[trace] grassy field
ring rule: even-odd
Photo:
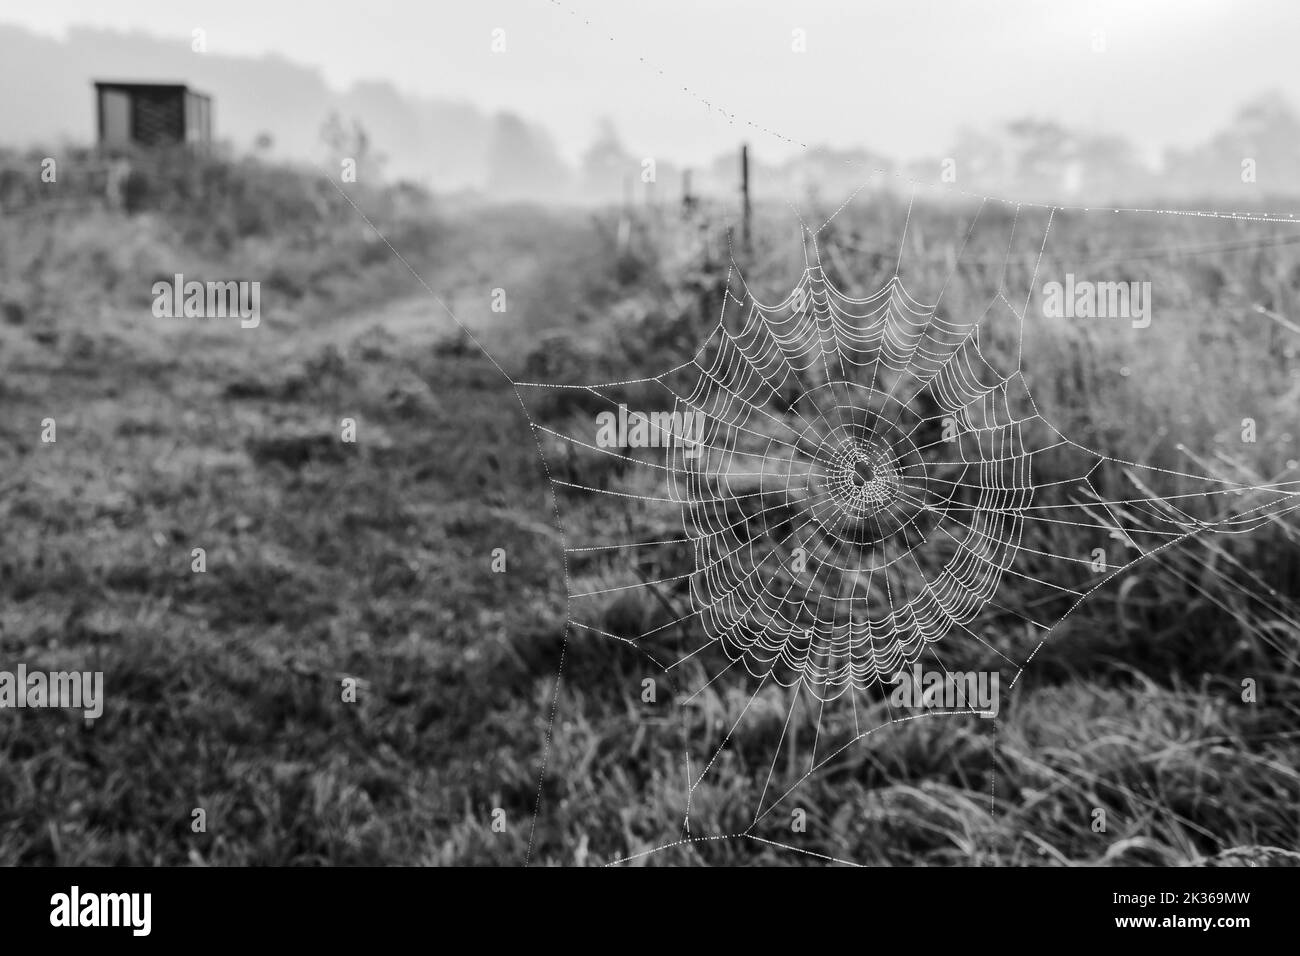
[[[0,862],[34,864],[601,864],[681,839],[684,741],[709,739],[734,720],[752,691],[741,679],[717,681],[686,707],[640,702],[647,661],[637,648],[566,629],[566,586],[607,572],[598,559],[567,563],[531,421],[559,427],[583,409],[560,400],[528,404],[331,185],[294,171],[219,162],[141,178],[123,208],[107,208],[70,173],[53,199],[1,178],[0,274],[0,529],[0,668],[104,670],[107,710],[93,725],[68,710],[0,713]],[[1253,536],[1189,550],[1095,596],[1038,659],[998,722],[918,720],[877,732],[805,784],[799,849],[866,864],[1160,864],[1292,860],[1300,842],[1300,689],[1293,610],[1300,595],[1300,534],[1279,522]],[[1180,442],[1264,476],[1300,456],[1300,338],[1255,308],[1296,321],[1300,246],[1255,241],[1275,234],[1259,224],[1062,215],[1054,247],[1087,259],[1152,247],[1209,246],[1210,251],[1123,266],[1159,284],[1170,321],[1135,353],[1128,339],[1073,332],[1036,341],[1027,368],[1062,428],[1120,458],[1169,464]],[[639,221],[622,246],[613,216],[522,209],[450,210],[414,190],[348,190],[422,279],[516,380],[594,382],[651,374],[689,357],[715,315],[727,271],[720,222]],[[749,825],[747,795],[780,739],[787,700],[777,689],[755,701],[760,717],[692,797],[692,834],[732,834]],[[152,317],[150,285],[173,274],[263,280],[263,326]],[[823,238],[868,291],[891,269],[906,203],[882,197],[847,210]],[[909,234],[923,287],[954,262],[963,211],[918,205]],[[784,209],[764,210],[749,273],[767,289],[787,288],[802,262]],[[642,863],[820,863],[821,859],[750,840],[685,842]],[[579,542],[622,528],[657,533],[634,505],[566,501],[564,533]],[[1236,562],[1273,584],[1289,616],[1245,598],[1234,575],[1202,573]],[[998,253],[1023,288],[1036,249]],[[1249,414],[1270,438],[1245,449],[1235,437]],[[1243,676],[1259,680],[1259,703],[1241,702]],[[508,572],[491,572],[493,549],[507,550]],[[340,441],[342,419],[357,422],[356,444]],[[490,310],[496,287],[510,296],[505,314]],[[57,442],[40,441],[45,418],[57,420]],[[207,572],[190,570],[197,547],[206,549]],[[1094,809],[1106,810],[1107,832],[1092,831]],[[960,273],[975,288],[988,266]]]

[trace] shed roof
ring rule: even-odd
[[[93,82],[97,91],[107,89],[129,92],[159,91],[186,92],[208,99],[212,98],[207,94],[192,88],[183,83],[178,83],[130,81],[101,81],[97,80]]]

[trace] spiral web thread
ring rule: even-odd
[[[709,426],[700,469],[668,471],[672,496],[682,501],[699,571],[692,579],[692,596],[711,635],[756,678],[769,673],[784,686],[802,682],[821,698],[838,697],[851,688],[862,690],[916,658],[925,644],[970,621],[992,596],[1014,555],[1024,509],[1032,502],[1031,456],[1006,397],[1007,382],[995,380],[978,353],[978,328],[947,323],[907,294],[897,276],[873,296],[856,300],[831,287],[818,264],[807,269],[789,300],[770,307],[753,302],[744,329],[727,337],[682,405],[702,411]],[[938,527],[949,537],[951,547],[937,575],[915,587],[890,567],[916,561],[915,551]],[[776,507],[801,513],[773,535],[775,546],[756,559],[748,533]],[[785,550],[804,552],[799,563],[819,569],[800,595],[797,576],[768,575]],[[764,412],[764,404],[811,375],[824,381],[788,404],[781,418]],[[927,468],[924,452],[947,443],[964,459],[941,462],[945,475]],[[978,483],[980,500],[963,504],[953,495],[965,478]],[[946,416],[955,442],[933,437],[925,426]],[[922,392],[933,398],[934,415],[923,417],[912,411],[912,400]],[[788,613],[792,602],[805,605],[816,589],[812,616]],[[868,604],[874,580],[886,599],[873,613]],[[761,460],[744,447],[760,435],[764,448]],[[738,505],[747,520],[737,523],[733,507]],[[779,505],[766,505],[777,488]]]
[[[671,678],[689,661],[703,661],[706,679],[679,692],[683,706],[727,674],[748,676],[753,692],[734,724],[694,762],[688,741],[685,838],[690,838],[690,798],[737,734],[760,691],[775,684],[793,689],[785,727],[801,705],[817,724],[807,771],[782,793],[772,792],[781,745],[774,754],[755,808],[754,827],[803,781],[854,742],[906,716],[889,705],[894,676],[918,662],[961,681],[973,660],[1001,674],[1003,689],[1013,689],[1024,667],[1088,595],[1141,560],[1159,561],[1191,590],[1221,608],[1222,601],[1177,546],[1194,538],[1249,531],[1300,509],[1300,481],[1247,481],[1177,470],[1111,458],[1071,441],[1041,416],[1021,371],[1025,317],[1052,221],[1045,221],[1028,295],[1013,304],[1007,278],[1020,211],[1016,211],[993,293],[981,308],[941,309],[956,262],[929,303],[910,294],[901,277],[907,226],[893,275],[871,296],[853,297],[836,288],[822,262],[815,230],[804,228],[806,268],[785,300],[765,304],[751,292],[733,261],[718,322],[692,360],[653,378],[593,385],[515,384],[524,391],[573,388],[601,410],[672,407],[672,414],[646,429],[660,448],[607,448],[594,441],[591,414],[576,415],[563,428],[536,422],[562,508],[603,516],[602,499],[625,517],[626,540],[569,541],[571,625],[577,633],[632,644]],[[1300,628],[1293,605],[1226,550],[1215,550],[1238,586],[1250,585],[1260,605]],[[981,343],[983,327],[1018,330],[997,349],[1016,356],[1013,369],[1001,373]],[[838,739],[821,739],[827,706],[848,704],[852,728]],[[630,629],[612,612],[640,594],[645,626]],[[926,715],[979,714],[974,700]],[[672,521],[684,530],[676,537],[651,534]],[[1263,635],[1285,657],[1295,655],[1278,637]],[[958,257],[976,233],[980,206]],[[704,416],[700,431],[688,427],[691,414]],[[1078,552],[1080,536],[1098,549]]]

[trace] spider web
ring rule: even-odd
[[[1222,602],[1178,556],[1184,542],[1256,529],[1300,508],[1300,481],[1234,480],[1204,466],[1195,471],[1118,459],[1073,441],[1040,413],[1023,369],[1026,319],[1055,210],[1032,223],[1021,214],[987,217],[981,204],[949,269],[906,283],[907,223],[890,274],[870,295],[850,296],[830,274],[851,271],[844,263],[823,262],[818,230],[801,224],[804,267],[786,297],[770,303],[754,293],[733,258],[716,323],[690,361],[651,378],[597,384],[515,383],[526,405],[568,390],[583,408],[563,423],[541,414],[534,420],[561,510],[603,515],[604,539],[568,542],[571,627],[578,634],[633,645],[669,677],[681,706],[690,708],[707,688],[740,680],[751,688],[736,720],[718,726],[708,741],[686,740],[681,841],[743,837],[770,842],[756,828],[810,776],[878,729],[918,716],[991,715],[962,691],[973,668],[998,673],[1001,688],[1013,689],[1027,664],[1091,594],[1140,561],[1161,561],[1192,590],[1222,608]],[[691,831],[693,796],[752,722],[770,720],[770,700],[753,705],[771,687],[790,688],[778,744],[754,784],[752,825],[732,835]],[[900,675],[919,664],[948,678],[960,697],[905,714],[890,702]],[[1256,585],[1254,600],[1299,627],[1288,601],[1225,550],[1235,581]],[[593,414],[618,415],[628,436],[640,427],[643,448],[607,447],[597,440]],[[805,720],[815,728],[805,770],[777,769],[783,752],[794,757],[794,730]],[[944,301],[960,268],[987,286],[982,302],[967,289],[957,306]],[[1020,260],[1033,263],[1029,275],[1008,266]],[[830,708],[846,709],[848,717],[829,721]],[[678,687],[677,676],[690,672],[694,684]],[[1291,649],[1265,636],[1289,660]]]
[[[330,183],[510,386],[533,430],[552,489],[556,526],[564,545],[569,615],[554,685],[525,863],[531,862],[572,637],[633,647],[669,681],[684,737],[678,835],[642,850],[630,836],[624,863],[690,844],[745,839],[834,862],[849,863],[763,834],[759,825],[814,775],[881,730],[922,717],[988,716],[963,698],[954,706],[900,714],[890,703],[889,677],[923,661],[953,680],[955,668],[992,668],[1010,690],[1048,640],[1068,632],[1071,616],[1090,596],[1139,563],[1156,563],[1202,602],[1223,609],[1226,581],[1291,630],[1300,630],[1294,602],[1214,539],[1274,524],[1291,544],[1300,538],[1284,518],[1300,507],[1296,462],[1270,480],[1238,460],[1200,456],[1180,446],[1183,464],[1130,462],[1075,441],[1042,415],[1026,380],[1027,315],[1055,216],[1106,212],[1199,224],[1296,224],[1296,213],[1093,207],[1000,199],[952,185],[928,184],[939,196],[980,202],[956,254],[940,272],[906,268],[912,204],[895,250],[839,243],[839,249],[864,254],[849,268],[818,238],[857,196],[856,192],[816,230],[799,221],[805,256],[796,281],[775,297],[754,294],[733,258],[716,321],[690,360],[653,377],[590,384],[517,380],[335,181]],[[650,422],[639,412],[625,416],[653,440],[649,448],[607,448],[594,437],[593,414],[639,408],[656,415],[666,405],[674,412]],[[731,112],[684,83],[677,88],[731,124],[807,151],[809,144]],[[1095,241],[1079,242],[1084,265],[1126,263],[1171,253],[1165,246],[1091,258]],[[1259,242],[1236,235],[1181,252],[1222,252],[1297,241],[1293,233]],[[737,792],[734,772],[719,793],[707,793],[712,773],[730,760],[732,771],[760,765],[748,793]],[[754,811],[748,827],[719,828],[715,804],[745,799]],[[768,732],[774,720],[780,736],[770,752],[734,758],[752,728]],[[863,175],[924,187],[901,173],[846,158]],[[1252,632],[1295,666],[1300,660],[1266,626]],[[803,724],[814,727],[806,762],[794,742]],[[636,57],[660,81],[679,83],[646,56]],[[1256,303],[1255,309],[1294,333],[1292,321]],[[842,290],[875,279],[875,292],[855,297]],[[703,416],[702,431],[677,426],[691,413]],[[559,0],[550,2],[593,29],[592,21]],[[1194,542],[1210,554],[1208,561],[1183,546]],[[990,810],[996,810],[995,777],[990,770]],[[710,701],[704,692],[725,685],[727,692]]]

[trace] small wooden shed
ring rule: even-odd
[[[185,144],[205,149],[212,143],[212,115],[211,98],[182,84],[119,82],[96,81],[98,141],[101,146],[120,147],[133,145],[147,147]]]

